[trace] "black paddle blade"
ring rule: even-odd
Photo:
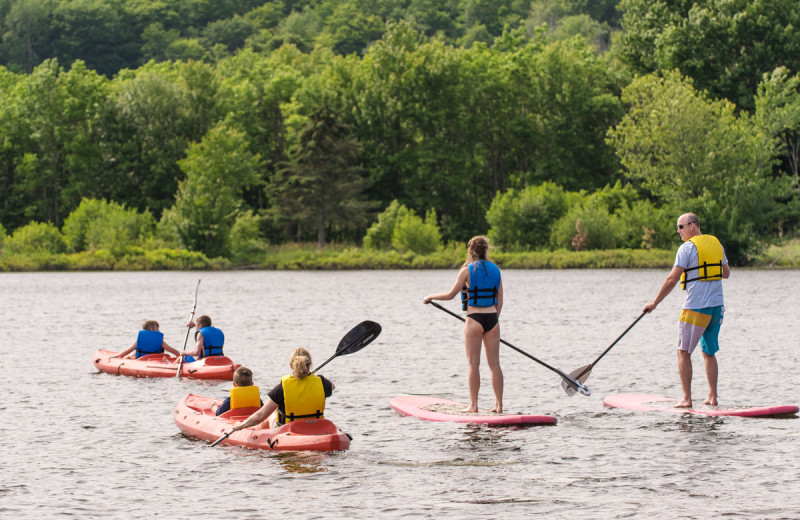
[[[354,353],[362,349],[378,337],[382,330],[381,326],[377,323],[372,321],[366,320],[357,325],[344,336],[337,347],[336,351],[336,355],[344,355]]]
[[[591,390],[583,384],[588,378],[591,372],[591,365],[586,365],[571,372],[568,377],[580,384],[576,385],[566,379],[563,380],[562,387],[564,389],[568,396],[572,396],[579,392],[587,396],[591,394]]]

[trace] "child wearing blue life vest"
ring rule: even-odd
[[[184,356],[184,362],[188,363],[204,357],[223,355],[224,335],[220,329],[212,326],[212,322],[210,317],[206,315],[197,317],[197,321],[191,321],[186,325],[190,328],[196,328],[195,335],[195,346],[188,349],[180,351],[178,354]]]
[[[139,331],[136,341],[127,349],[111,357],[111,358],[134,357],[132,354],[135,350],[135,359],[148,354],[157,354],[166,351],[177,357],[179,354],[177,350],[173,348],[163,341],[163,334],[159,330],[159,325],[157,321],[153,320],[146,320],[142,326],[142,330]]]
[[[253,386],[252,375],[252,371],[245,367],[241,366],[233,373],[233,383],[234,387],[230,389],[230,394],[214,412],[218,416],[228,411],[239,408],[256,407],[262,407],[263,403],[260,398],[259,387]]]

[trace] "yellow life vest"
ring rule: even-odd
[[[325,406],[325,393],[321,378],[312,373],[301,380],[291,375],[286,375],[281,378],[284,395],[284,413],[279,412],[278,424],[284,424],[298,419],[315,417],[322,418]]]
[[[698,253],[698,266],[685,269],[681,277],[681,288],[686,291],[686,284],[695,281],[713,281],[722,279],[722,268],[724,256],[722,245],[717,238],[711,235],[703,234],[689,238],[696,248]],[[687,279],[687,272],[696,270],[698,272],[689,274],[690,278]]]
[[[259,387],[252,385],[250,386],[242,386],[232,387],[230,390],[230,409],[253,407],[260,407],[261,405]]]

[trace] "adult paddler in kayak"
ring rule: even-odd
[[[311,373],[312,359],[307,350],[303,348],[296,348],[291,355],[289,363],[292,373],[282,377],[281,382],[272,389],[268,394],[264,405],[247,419],[236,424],[231,431],[235,431],[259,425],[259,428],[270,428],[269,417],[277,410],[276,426],[279,426],[298,419],[322,418],[324,411],[327,397],[331,396],[336,385],[324,377]]]
[[[471,413],[478,413],[478,397],[480,385],[480,350],[483,342],[491,375],[491,380],[495,398],[495,404],[491,412],[501,413],[503,409],[502,402],[504,381],[499,359],[500,332],[499,317],[503,303],[503,287],[499,268],[487,259],[489,246],[488,239],[483,235],[474,237],[468,242],[467,260],[458,273],[455,283],[449,291],[425,296],[423,302],[428,305],[432,300],[452,300],[460,291],[462,295],[462,309],[468,312],[465,322],[465,347],[468,364],[468,382],[470,397],[470,405],[462,412]]]

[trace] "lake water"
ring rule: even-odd
[[[728,418],[632,412],[603,407],[603,396],[630,391],[679,397],[675,348],[681,293],[676,289],[652,315],[645,316],[597,365],[587,382],[594,394],[567,398],[555,373],[501,345],[506,411],[556,415],[557,426],[502,429],[426,421],[395,414],[388,401],[400,394],[428,394],[464,402],[468,398],[462,322],[420,301],[426,293],[450,289],[456,271],[248,272],[0,273],[0,358],[5,376],[1,400],[0,515],[4,518],[272,518],[283,513],[308,518],[586,518],[800,518],[800,420]],[[325,415],[354,437],[349,451],[331,454],[274,454],[204,443],[182,437],[172,419],[174,407],[186,393],[224,397],[231,383],[167,379],[140,380],[97,373],[90,360],[95,348],[120,350],[130,345],[144,319],[157,319],[168,343],[181,347],[198,278],[198,314],[209,314],[226,335],[226,354],[254,371],[256,384],[270,389],[288,369],[288,355],[296,345],[310,349],[316,366],[333,354],[342,335],[366,318],[382,324],[383,335],[359,353],[335,358],[320,372],[338,385]],[[667,271],[636,270],[508,271],[504,273],[505,301],[500,327],[504,339],[565,372],[591,362],[632,322],[657,291]],[[726,315],[721,335],[719,392],[721,405],[798,404],[797,371],[800,355],[797,324],[800,271],[735,271],[725,283]],[[694,397],[698,405],[707,391],[701,357],[694,355]],[[494,403],[484,358],[480,406],[489,408]]]

